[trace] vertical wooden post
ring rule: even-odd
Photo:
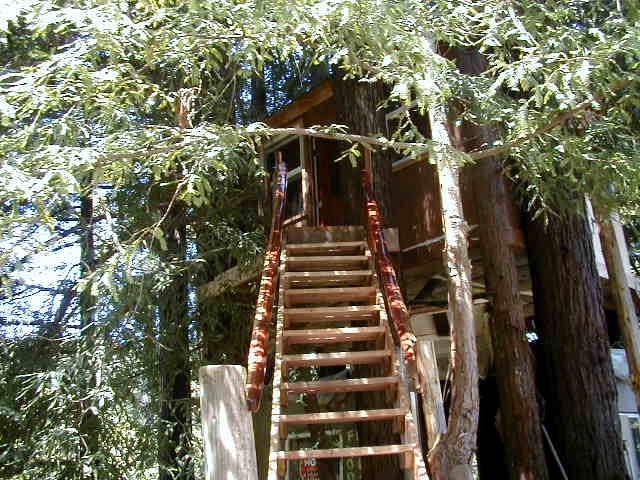
[[[447,428],[442,395],[440,386],[438,369],[435,351],[433,341],[422,339],[418,336],[417,347],[417,363],[419,375],[423,408],[427,433],[427,440],[428,448],[431,449],[435,444],[440,434],[445,433]]]
[[[640,329],[634,303],[628,285],[627,277],[628,273],[623,255],[628,258],[625,245],[619,241],[615,231],[612,216],[596,207],[599,222],[602,247],[610,282],[610,288],[617,312],[618,322],[623,338],[630,371],[631,384],[636,398],[637,406],[640,406]]]
[[[205,480],[237,479],[258,480],[256,456],[251,412],[247,408],[244,389],[246,371],[244,367],[237,365],[208,365],[200,368],[199,373],[201,388],[201,415],[204,446],[205,472]]]

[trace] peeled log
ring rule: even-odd
[[[611,216],[596,208],[596,212],[599,218],[601,244],[609,276],[611,292],[615,303],[619,325],[623,338],[630,371],[631,383],[636,399],[636,403],[640,407],[640,329],[634,303],[627,282],[627,274],[622,255],[622,249],[614,230]]]

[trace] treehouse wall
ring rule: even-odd
[[[398,229],[400,245],[402,251],[401,262],[403,268],[411,268],[432,259],[440,260],[442,255],[443,241],[434,241],[442,235],[442,225],[441,206],[436,168],[425,160],[415,163],[393,173],[392,186],[392,208],[393,222]],[[470,172],[466,169],[462,174],[461,183],[465,218],[470,225],[476,224],[477,215],[469,176]],[[415,247],[424,242],[430,242],[429,245]]]
[[[426,280],[442,270],[442,222],[439,189],[435,167],[425,161],[395,162],[392,177],[391,218],[385,219],[387,226],[398,228],[400,253],[395,256],[403,273]],[[308,137],[303,139],[305,152],[304,169],[307,176],[308,190],[306,212],[308,225],[337,225],[362,222],[362,198],[358,171],[346,162],[334,162],[347,145],[335,141]],[[265,121],[273,127],[311,127],[315,125],[327,125],[337,122],[337,110],[330,81],[327,81],[276,113]],[[467,222],[470,226],[478,224],[471,178],[474,169],[470,166],[463,169],[461,181],[463,206]],[[517,246],[523,246],[518,209],[511,203],[510,210],[512,243]],[[418,117],[412,112],[414,122],[425,122],[425,131],[429,131],[424,117]],[[477,241],[472,231],[470,238],[470,247],[477,247]]]

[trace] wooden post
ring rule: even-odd
[[[628,286],[627,275],[623,254],[627,247],[620,243],[615,231],[612,217],[606,213],[596,208],[600,229],[602,247],[610,282],[610,287],[616,308],[619,326],[623,337],[630,374],[631,383],[636,399],[637,406],[640,406],[640,329],[634,303]]]
[[[200,368],[199,373],[201,388],[201,409],[202,431],[204,443],[205,480],[237,479],[258,480],[256,456],[251,412],[247,408],[244,389],[246,371],[244,367],[237,365],[208,365]]]
[[[425,421],[427,433],[427,443],[429,449],[433,447],[439,436],[445,432],[447,428],[441,391],[436,356],[433,341],[422,339],[418,336],[417,345],[417,362]]]

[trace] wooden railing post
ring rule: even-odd
[[[251,412],[245,407],[244,383],[246,371],[241,365],[210,365],[201,367],[199,371],[201,390],[201,410],[202,432],[204,442],[205,480],[237,479],[248,480],[258,480],[257,465]]]
[[[248,357],[248,368],[246,388],[246,402],[249,409],[255,413],[259,408],[262,392],[264,385],[264,378],[268,355],[268,345],[272,311],[278,282],[278,266],[280,258],[282,234],[282,224],[286,200],[287,173],[286,166],[282,160],[282,152],[276,152],[276,159],[278,166],[278,183],[274,195],[271,231],[265,256],[263,272],[261,280],[253,326],[252,337]]]

